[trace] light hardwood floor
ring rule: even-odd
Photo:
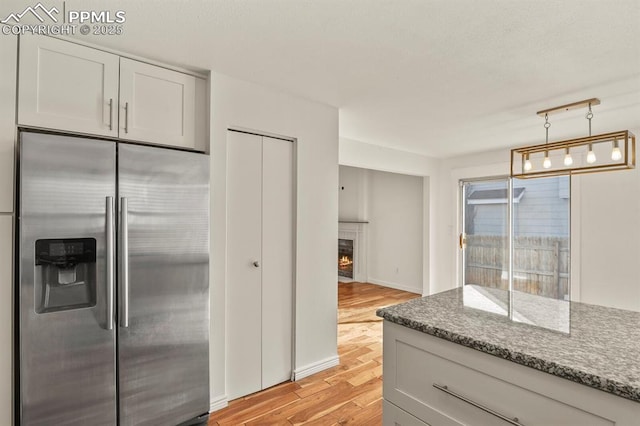
[[[374,314],[377,308],[399,303],[415,298],[420,295],[365,283],[339,283],[338,288],[338,350],[340,357],[340,365],[295,382],[287,382],[231,402],[228,407],[210,415],[209,426],[220,425],[289,425],[293,424],[322,425],[380,425],[382,421],[382,321]]]

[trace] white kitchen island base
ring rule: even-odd
[[[628,426],[640,424],[640,403],[633,401],[491,355],[406,327],[385,320],[383,337],[384,355],[384,425],[405,425],[472,425],[476,426],[510,424],[532,426],[575,425],[588,426],[611,425]]]

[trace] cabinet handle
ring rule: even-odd
[[[128,102],[126,102],[125,105],[124,110],[125,108],[125,120],[124,129],[125,133],[128,133]]]
[[[440,385],[436,383],[433,383],[433,387],[456,398],[492,415],[512,425],[519,426],[525,426],[520,423],[518,417],[510,418],[499,413],[491,409],[473,401],[463,396],[448,389],[447,385]]]
[[[260,266],[260,265],[259,261],[254,261],[253,264],[254,267],[259,268]]]
[[[112,131],[113,129],[113,99],[110,99],[109,102],[109,130]]]

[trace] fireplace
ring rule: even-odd
[[[367,282],[367,236],[366,227],[368,222],[362,221],[347,221],[343,222],[339,222],[338,237],[338,282]]]
[[[353,279],[354,277],[353,270],[354,272],[354,240],[346,239],[339,239],[338,246],[338,276]]]

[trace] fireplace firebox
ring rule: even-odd
[[[353,279],[354,277],[353,273],[354,269],[353,267],[354,261],[354,240],[346,239],[339,239],[338,250],[338,276]]]

